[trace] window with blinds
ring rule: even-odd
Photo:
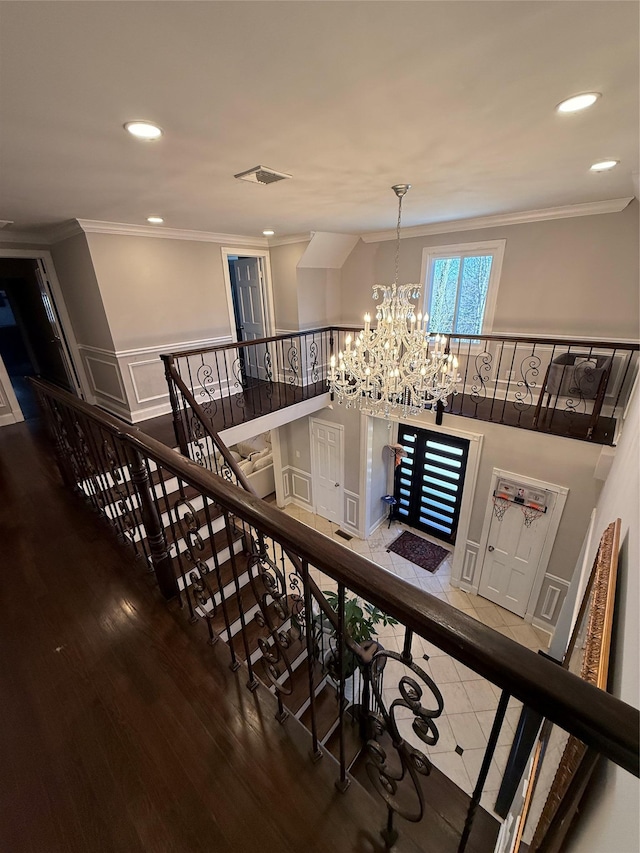
[[[467,440],[436,432],[400,424],[398,441],[404,448],[407,455],[403,457],[395,472],[395,496],[397,500],[396,512],[399,519],[440,539],[453,544],[458,523],[469,445]]]

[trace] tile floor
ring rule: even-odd
[[[435,681],[444,698],[444,713],[435,720],[440,737],[434,746],[426,746],[411,729],[412,715],[409,709],[400,709],[401,722],[399,728],[404,738],[427,754],[433,763],[469,795],[474,788],[497,707],[500,690],[481,677],[422,638],[414,637],[412,650],[415,662]],[[342,545],[359,553],[412,584],[438,597],[503,634],[535,651],[548,648],[549,635],[527,623],[521,618],[487,600],[451,586],[450,577],[453,550],[433,575],[386,548],[407,527],[399,522],[393,522],[390,529],[383,523],[367,541],[354,538],[348,541],[335,534],[339,526],[294,505],[288,505],[285,512],[330,537]],[[520,712],[521,702],[511,698],[485,786],[481,803],[486,810],[492,812]],[[377,633],[386,649],[402,651],[405,630],[400,626],[386,626]],[[403,671],[402,665],[389,660],[388,666],[399,668],[397,676],[388,670],[385,674],[387,683],[397,683]],[[331,588],[332,582],[318,571],[316,580],[323,589]],[[398,691],[389,688],[389,701]],[[416,535],[423,535],[419,531],[411,529]]]

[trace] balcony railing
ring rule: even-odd
[[[626,770],[638,776],[638,711],[429,594],[409,585],[366,559],[291,518],[230,482],[56,387],[38,380],[34,383],[65,483],[88,501],[148,565],[165,597],[178,599],[189,621],[204,623],[209,643],[227,641],[231,668],[245,667],[248,688],[256,689],[261,681],[278,696],[280,720],[292,712],[308,725],[311,754],[318,758],[324,751],[326,722],[320,722],[320,692],[333,689],[336,720],[332,725],[338,787],[345,792],[353,759],[348,742],[354,720],[368,775],[383,802],[381,820],[385,842],[391,847],[397,831],[396,816],[419,822],[430,808],[422,785],[432,766],[426,754],[403,738],[396,716],[400,708],[420,742],[430,745],[438,741],[438,718],[445,708],[441,691],[420,663],[421,641],[432,643],[500,689],[501,698],[464,827],[460,826],[460,851],[473,836],[474,818],[510,696],[515,697]],[[346,629],[348,601],[355,594],[403,625],[403,651],[385,650],[380,644],[356,644]],[[317,584],[335,591],[335,607],[330,606]]]
[[[175,380],[185,386],[214,430],[218,432],[327,392],[327,369],[331,352],[332,330],[328,327],[303,332],[161,355],[166,373],[177,432],[188,436],[191,432],[189,406]]]
[[[553,338],[480,335],[473,338],[448,337],[447,347],[458,359],[461,384],[437,418],[450,414],[609,445],[616,442],[616,428],[627,401],[638,367],[639,344]],[[193,402],[199,404],[204,418],[216,432],[327,392],[330,356],[344,349],[346,335],[359,330],[345,327],[327,327],[300,333],[163,355],[176,427],[183,448],[191,442],[200,428],[193,420]],[[187,396],[179,386],[188,388]]]

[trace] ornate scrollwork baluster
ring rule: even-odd
[[[311,361],[310,370],[310,374],[312,382],[315,383],[319,381],[318,360],[318,346],[316,341],[313,339],[309,347],[309,357]]]
[[[271,399],[274,392],[274,380],[272,358],[268,346],[265,346],[265,351],[263,360],[265,377],[267,383],[264,389],[267,399]]]
[[[119,514],[110,519],[114,523],[119,521],[122,536],[130,541],[135,547],[135,535],[137,524],[134,505],[131,496],[125,487],[125,479],[122,472],[122,465],[108,439],[104,439],[102,446],[102,455],[108,467],[113,487],[117,497],[116,506]]]
[[[443,697],[433,680],[408,656],[382,649],[375,654],[368,669],[371,685],[379,713],[371,711],[369,715],[372,737],[367,743],[367,773],[377,792],[386,803],[389,813],[389,822],[382,834],[386,844],[390,847],[398,837],[393,825],[393,816],[397,814],[409,821],[419,822],[424,814],[424,797],[419,776],[429,776],[432,765],[424,753],[407,742],[400,733],[397,715],[399,709],[408,709],[413,713],[412,731],[425,745],[435,745],[440,737],[434,720],[441,715],[444,707]],[[392,660],[409,671],[400,678],[397,688],[399,695],[388,708],[386,703],[384,681],[394,667],[386,666]],[[399,767],[388,759],[386,748],[378,741],[385,733],[389,737],[399,760]],[[427,708],[423,703],[424,686],[430,691],[432,698]],[[412,786],[414,795],[411,799],[409,794],[400,795],[403,790],[410,791]]]
[[[190,501],[182,498],[175,502],[173,510],[185,548],[181,553],[190,565],[187,570],[186,575],[191,583],[190,589],[195,603],[194,613],[207,621],[211,645],[218,641],[218,634],[213,630],[212,620],[216,616],[218,607],[216,599],[208,581],[210,570],[209,565],[200,557],[205,549],[205,543],[200,531],[200,525],[197,513]]]
[[[536,379],[540,373],[541,358],[534,353],[525,357],[520,364],[520,373],[522,378],[517,383],[518,390],[515,393],[514,407],[520,414],[525,410],[530,408],[535,405],[534,396],[534,392],[537,387]]]
[[[196,372],[196,378],[200,387],[200,391],[199,395],[202,400],[201,406],[204,412],[209,419],[213,420],[218,410],[218,406],[215,397],[215,382],[213,372],[213,368],[208,364],[203,362],[198,368]]]
[[[235,405],[243,409],[245,405],[244,387],[245,367],[245,361],[244,356],[242,353],[232,362],[232,372],[234,379],[233,388],[238,389],[234,395],[234,399]]]
[[[485,348],[485,350],[475,356],[475,366],[476,370],[472,377],[474,383],[471,387],[471,398],[475,406],[475,415],[476,417],[479,404],[487,399],[487,386],[491,379],[491,374],[493,358],[493,354]]]
[[[297,346],[293,343],[291,343],[287,352],[287,362],[289,366],[289,372],[288,383],[291,385],[298,385],[300,377],[299,374],[299,358]]]
[[[256,622],[268,631],[271,643],[265,638],[260,638],[258,642],[264,660],[266,676],[278,694],[290,695],[292,689],[293,672],[287,652],[293,642],[301,638],[304,621],[304,600],[297,575],[291,575],[288,579],[285,569],[279,567],[269,554],[269,547],[263,540],[259,541],[252,537],[251,549],[252,553],[248,561],[249,580],[256,600],[260,609],[255,618]],[[288,676],[283,679],[285,669]],[[288,622],[288,627],[282,628]]]
[[[596,370],[596,361],[587,360],[575,365],[571,369],[571,379],[570,386],[567,390],[568,395],[565,402],[564,415],[569,418],[576,414],[587,414],[587,400],[596,399],[600,375]]]

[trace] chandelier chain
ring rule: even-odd
[[[397,220],[396,235],[395,264],[395,270],[394,285],[397,286],[399,279],[399,268],[400,246],[401,217],[402,213],[402,207],[403,195],[399,195],[398,214]]]

